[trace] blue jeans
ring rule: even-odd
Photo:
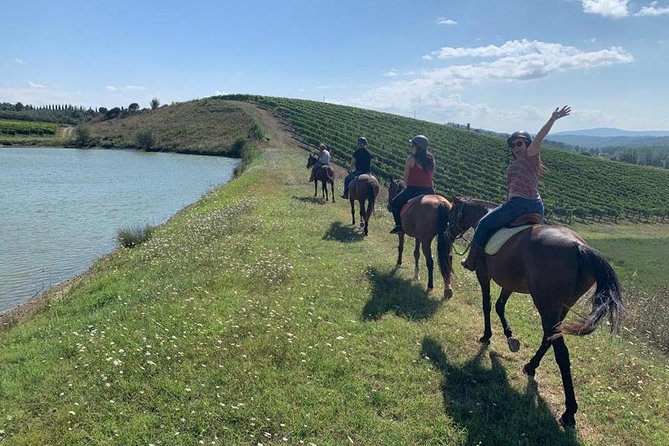
[[[363,172],[358,170],[354,170],[345,177],[344,182],[344,190],[343,195],[348,196],[348,191],[350,182],[354,179],[361,175],[365,173],[370,173],[368,172]]]
[[[544,208],[542,199],[530,199],[519,197],[514,197],[491,211],[480,220],[476,228],[472,243],[473,243],[482,249],[492,236],[495,231],[508,225],[521,215],[532,213],[536,213],[541,215],[541,220],[543,223],[544,213]]]

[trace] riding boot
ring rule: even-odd
[[[480,256],[481,256],[482,250],[478,245],[472,243],[466,260],[462,261],[461,264],[465,269],[472,271],[476,271],[476,266]]]

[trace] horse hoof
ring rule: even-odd
[[[479,342],[485,344],[489,344],[490,342],[490,336],[484,336],[479,339]]]
[[[361,222],[360,225],[361,229],[362,228],[365,226],[363,222]]]
[[[507,339],[508,345],[509,348],[511,352],[518,352],[520,348],[520,341],[515,338],[511,337]]]
[[[569,414],[565,413],[563,413],[559,420],[560,425],[565,429],[569,429],[569,428],[573,429],[576,425],[574,416],[573,414]]]
[[[452,289],[448,288],[444,290],[444,299],[449,299],[453,296],[453,292]]]
[[[426,289],[427,293],[431,293],[433,291],[433,287],[428,286]]]
[[[527,366],[529,365],[527,363],[523,368],[522,370],[525,375],[529,377],[534,378],[535,374],[535,369],[531,369]]]

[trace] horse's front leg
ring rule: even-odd
[[[334,186],[334,181],[333,181],[329,184],[331,184],[331,190],[332,198],[332,202],[335,203],[335,199]]]
[[[426,264],[428,272],[428,280],[427,289],[429,293],[433,288],[433,268],[434,264],[431,252],[431,240],[427,240],[422,242],[422,250],[425,257]]]
[[[322,181],[322,198],[326,200],[324,201],[328,201],[329,197],[328,199],[327,183],[324,181]]]
[[[404,233],[402,233],[398,234],[398,236],[399,241],[398,246],[398,254],[397,265],[398,267],[402,265],[402,259],[405,237]]]
[[[509,348],[511,352],[517,352],[520,347],[520,343],[517,339],[512,336],[512,331],[506,320],[505,315],[505,306],[509,297],[513,291],[502,288],[500,295],[496,303],[496,311],[500,319],[507,341]]]
[[[355,214],[354,199],[352,198],[349,199],[350,203],[351,212],[352,220],[352,225],[355,225]]]
[[[414,256],[415,261],[414,276],[414,280],[418,280],[420,279],[419,274],[419,270],[420,248],[420,239],[416,237],[415,241]]]
[[[484,335],[478,340],[483,343],[488,343],[492,335],[490,316],[491,310],[490,282],[490,278],[487,274],[487,271],[479,267],[476,271],[477,276],[482,292],[482,305],[484,320]]]

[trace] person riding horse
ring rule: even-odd
[[[357,142],[358,148],[353,154],[350,164],[350,168],[353,169],[344,179],[344,190],[341,198],[348,199],[349,186],[352,181],[360,175],[365,174],[371,174],[371,167],[372,155],[368,148],[368,140],[364,137],[359,137]]]
[[[401,221],[401,211],[403,206],[411,199],[421,195],[435,194],[433,180],[433,176],[435,169],[435,161],[433,156],[428,149],[429,143],[428,138],[423,135],[418,135],[409,141],[410,145],[411,153],[406,159],[404,169],[404,180],[407,187],[403,191],[393,198],[391,205],[391,210],[393,215],[395,226],[390,232],[392,234],[399,234],[403,232]]]
[[[545,168],[540,158],[541,144],[544,138],[549,132],[556,120],[569,115],[571,110],[567,105],[561,108],[556,108],[547,122],[540,130],[534,139],[526,131],[517,131],[511,134],[507,141],[513,160],[507,169],[508,198],[506,202],[491,211],[478,222],[467,259],[462,262],[462,266],[471,271],[476,270],[476,265],[486,244],[497,229],[507,226],[520,216],[526,214],[540,214],[542,223],[544,216],[544,205],[538,190],[538,183]]]
[[[327,149],[327,145],[322,142],[319,146],[318,160],[316,164],[312,168],[310,177],[309,181],[312,182],[314,181],[314,176],[317,171],[324,166],[328,166],[330,163],[330,154]]]

